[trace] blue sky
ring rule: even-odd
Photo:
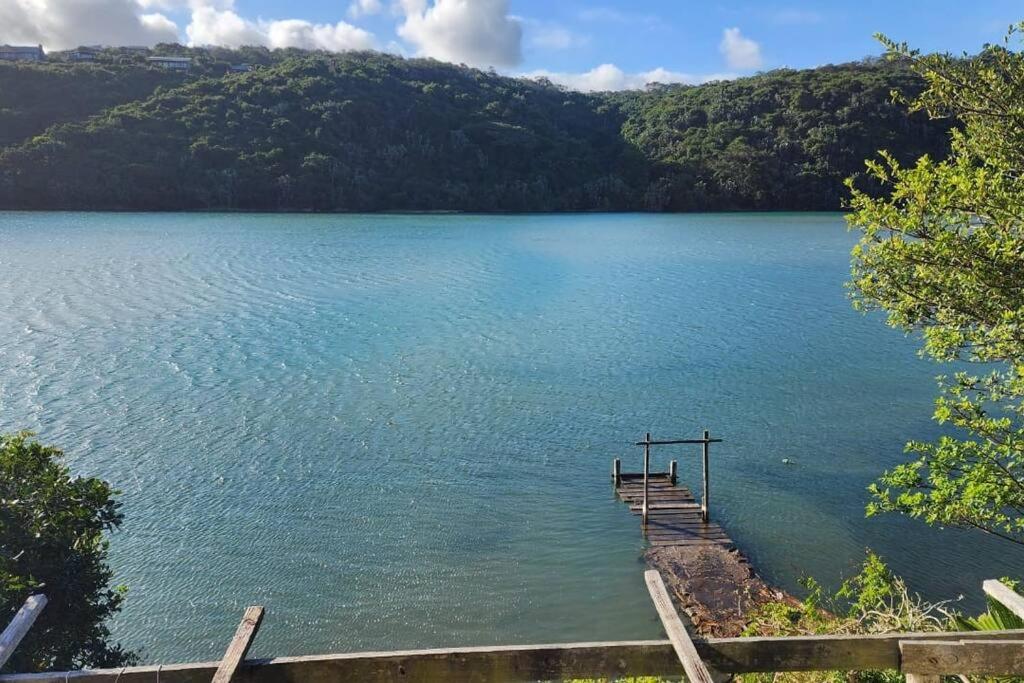
[[[927,50],[976,51],[982,43],[1000,39],[1009,23],[1024,20],[1024,1],[926,0],[918,2],[868,0],[825,2],[706,2],[686,0],[581,2],[577,0],[509,0],[509,13],[525,19],[522,70],[584,71],[602,63],[613,63],[631,73],[660,67],[685,73],[713,73],[728,70],[719,49],[724,28],[738,27],[743,35],[759,43],[766,68],[781,66],[805,67],[857,59],[881,51],[871,35],[879,31]],[[379,15],[361,23],[381,36],[395,39],[393,22]],[[304,5],[322,21],[329,21],[336,4],[320,0]],[[237,0],[252,5],[254,12],[270,15],[281,0]],[[569,33],[574,41],[570,46],[555,40],[544,43],[544,36],[560,29]]]
[[[577,0],[166,0],[0,0],[0,42],[40,42],[52,50],[82,44],[147,44],[174,38],[189,44],[295,46],[339,50],[372,48],[411,56],[420,55],[482,67],[493,66],[505,74],[545,75],[580,89],[636,87],[649,80],[697,82],[711,78],[744,75],[781,66],[804,67],[852,60],[881,52],[871,35],[878,30],[925,50],[974,51],[984,42],[999,40],[1010,23],[1024,19],[1024,2],[1007,0],[967,1],[963,0],[823,2],[760,2]]]

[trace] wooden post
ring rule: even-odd
[[[660,575],[656,570],[645,571],[645,579],[648,589],[664,628],[683,667],[689,683],[713,683],[712,675],[700,657],[693,642],[681,621],[673,605]]]
[[[264,616],[264,608],[260,606],[250,606],[246,610],[233,638],[228,647],[212,679],[212,683],[230,683],[237,670],[243,661],[255,637]]]
[[[621,461],[618,457],[613,460],[612,477],[613,483],[616,488],[620,487],[621,481]]]
[[[703,473],[703,486],[701,506],[701,511],[702,521],[707,523],[709,519],[709,452],[710,434],[709,430],[704,430],[703,435],[702,453]]]
[[[651,435],[648,431],[645,438],[644,449],[643,480],[643,497],[642,520],[642,525],[646,531],[648,520],[648,503],[649,481],[650,447]]]
[[[673,459],[670,463],[669,476],[670,474],[670,480],[673,485],[677,483],[677,461]]]
[[[28,597],[9,624],[0,635],[0,670],[5,665],[21,641],[28,632],[38,616],[47,603],[47,598],[42,594],[37,594]]]
[[[904,670],[905,663],[912,667],[914,666],[913,661],[907,662],[907,658],[913,660],[913,656],[908,657],[909,652],[908,647],[914,645],[913,643],[907,643],[902,641],[899,642],[900,660],[900,669],[904,672],[907,683],[941,683],[941,675],[933,674],[913,673],[913,669],[909,672]]]
[[[1015,677],[1024,674],[1024,640],[983,640],[939,641],[917,640],[913,641],[899,641],[900,670],[906,674],[909,680],[911,676],[925,683],[939,676],[956,676],[966,679],[966,676],[984,676]]]
[[[908,673],[905,675],[907,683],[940,683],[942,678],[940,675],[936,675],[916,674]]]
[[[982,587],[984,592],[991,598],[995,600],[1019,617],[1024,619],[1024,597],[1009,588],[998,580],[991,579],[983,581]]]

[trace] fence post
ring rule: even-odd
[[[929,675],[905,673],[906,683],[940,683],[942,677],[938,675]]]
[[[670,481],[673,485],[677,483],[677,460],[673,460],[669,462],[670,467],[669,471]]]
[[[613,483],[616,488],[620,487],[621,479],[621,461],[618,457],[613,460],[612,477]]]
[[[707,523],[709,518],[709,454],[710,434],[709,430],[704,430],[703,435],[702,453],[703,475],[703,486],[701,506],[702,521]]]
[[[650,448],[651,435],[648,431],[644,445],[643,485],[643,497],[642,520],[642,526],[646,529],[648,518],[648,500],[649,478]]]

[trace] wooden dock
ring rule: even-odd
[[[709,445],[720,442],[705,431],[701,439],[652,440],[650,433],[635,445],[644,447],[643,470],[639,472],[621,472],[621,460],[613,460],[612,478],[618,498],[629,506],[629,510],[640,518],[642,530],[651,547],[644,554],[648,565],[662,574],[668,591],[698,633],[705,636],[728,637],[739,635],[747,623],[751,612],[766,603],[782,600],[797,604],[792,597],[770,586],[759,577],[724,529],[710,518],[709,501]],[[670,461],[668,471],[654,472],[650,470],[651,446],[701,444],[702,482],[700,501],[686,486],[679,483],[677,460]]]
[[[686,487],[674,482],[670,473],[654,473],[649,476],[649,489],[648,522],[646,528],[646,537],[652,546],[686,546],[719,545],[732,550],[734,544],[719,524],[710,521],[706,522],[702,520],[702,507]],[[628,504],[631,512],[643,516],[643,474],[634,474],[622,474],[616,492],[620,499]]]

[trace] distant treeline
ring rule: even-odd
[[[329,54],[249,48],[238,51],[163,47],[162,53],[189,54],[196,62],[191,74],[172,73],[138,63],[53,64],[0,64],[0,209],[205,209],[352,211],[404,210],[527,211],[608,210],[829,210],[843,207],[845,177],[862,173],[865,160],[885,148],[905,162],[926,154],[944,156],[948,148],[948,121],[931,121],[892,102],[892,89],[915,95],[922,83],[899,64],[873,61],[805,70],[778,70],[748,78],[697,86],[651,85],[645,91],[597,94],[571,92],[545,81],[510,78],[462,66],[376,53]],[[237,62],[264,65],[249,73],[227,73],[213,66]]]

